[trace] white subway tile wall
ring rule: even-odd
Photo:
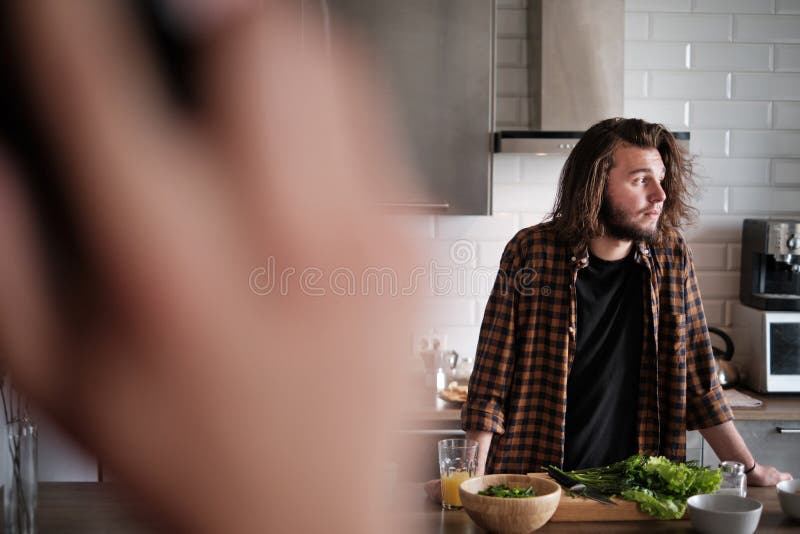
[[[774,45],[774,67],[776,72],[800,72],[800,45]]]
[[[703,214],[721,214],[728,213],[729,209],[729,187],[705,186],[699,193],[695,199],[694,206]]]
[[[770,71],[771,46],[766,44],[739,44],[717,43],[692,43],[690,47],[690,68],[695,69],[713,71]]]
[[[732,98],[739,99],[784,100],[797,100],[800,96],[800,74],[778,73],[732,73]],[[800,25],[800,17],[798,17],[798,25]]]
[[[634,13],[628,12],[625,16],[625,33],[626,39],[632,39],[641,40],[648,39],[649,35],[650,19],[649,15],[645,13]]]
[[[533,186],[527,185],[507,186],[498,184],[494,188],[494,192],[493,203],[495,212],[504,213],[540,212],[547,211],[551,206],[556,193],[556,183],[545,186]]]
[[[770,159],[721,158],[697,157],[694,162],[694,173],[707,185],[765,185],[769,183],[770,177]]]
[[[495,214],[495,216],[488,217],[478,216],[437,216],[436,238],[455,240],[463,239],[508,240],[519,230],[518,217],[514,215],[502,214]]]
[[[756,128],[770,128],[772,120],[772,103],[768,101],[755,102],[707,100],[695,100],[690,103],[690,126],[700,128],[735,128],[739,127]]]
[[[776,6],[776,13],[787,14],[800,14],[800,0],[775,0]]]
[[[519,183],[520,179],[520,164],[521,166],[520,156],[513,154],[496,154],[493,160],[493,176],[496,178],[493,184],[508,184]]]
[[[624,93],[634,98],[641,97],[646,97],[648,93],[648,71],[638,71],[626,70],[624,76]]]
[[[771,13],[772,9],[771,0],[694,0],[693,12],[726,13]]]
[[[717,325],[724,324],[725,320],[725,301],[708,298],[704,296],[703,303],[705,313],[708,323]]]
[[[724,99],[728,93],[728,74],[724,72],[709,72],[687,71],[683,72],[673,71],[649,71],[647,96],[655,98]]]
[[[476,298],[453,297],[437,294],[437,295],[423,298],[423,311],[416,319],[416,328],[423,329],[435,324],[437,329],[442,326],[476,326]],[[486,298],[477,298],[483,302],[480,315],[485,307]],[[442,280],[443,284],[448,280]]]
[[[800,218],[800,0],[627,0],[625,4],[625,80],[624,115],[663,123],[673,129],[689,131],[701,192],[698,221],[684,231],[693,251],[709,323],[736,331],[730,310],[738,300],[741,221],[748,217]],[[496,271],[506,242],[521,228],[541,222],[551,208],[563,158],[498,153],[494,161],[493,217],[427,216],[409,219],[410,234],[432,246],[431,257],[453,269],[451,286],[426,291],[429,307],[420,327],[447,334],[450,347],[469,359],[474,355],[490,279]],[[496,130],[528,128],[527,7],[526,0],[498,0],[497,81]],[[458,244],[475,256],[461,264],[451,256]]]
[[[689,102],[682,100],[655,100],[636,98],[630,98],[626,97],[624,101],[624,115],[630,117],[635,117],[654,122],[659,122],[673,129],[684,131],[688,129],[690,118],[690,111]],[[626,95],[631,94],[626,91]]]
[[[761,156],[791,157],[797,155],[800,148],[800,130],[742,130],[731,132],[730,147],[730,155],[752,157]]]
[[[688,44],[684,43],[633,41],[629,41],[625,43],[624,54],[625,69],[676,70],[687,68],[686,60]]]
[[[741,262],[741,244],[727,244],[727,265],[726,269],[731,270],[739,270]]]
[[[691,10],[692,0],[677,0],[669,2],[665,2],[660,0],[626,0],[626,11],[632,11],[636,12],[641,11],[664,12],[688,12]]]
[[[800,41],[800,25],[796,16],[754,15],[734,15],[734,41],[745,42],[768,42],[775,43],[796,42]]]
[[[773,183],[784,185],[796,185],[800,186],[800,159],[773,159],[772,162],[770,175]]]
[[[562,168],[566,160],[566,157],[560,156],[544,156],[521,155],[521,171],[520,182],[524,183],[553,185],[557,183]]]
[[[482,241],[478,243],[478,253],[477,262],[479,266],[486,267],[499,267],[500,259],[506,245],[506,241]]]
[[[796,130],[800,129],[800,102],[776,102],[774,105],[774,124],[776,129],[783,129]]]
[[[695,155],[702,156],[729,156],[729,148],[730,130],[698,130],[692,129],[690,132],[690,152]]]
[[[695,267],[699,270],[726,270],[727,262],[727,246],[724,244],[711,244],[699,243],[691,246]]]
[[[687,14],[674,14],[654,13],[650,15],[651,25],[649,38],[652,40],[671,41],[726,42],[731,40],[733,17],[729,15]],[[665,4],[671,3],[667,0]]]

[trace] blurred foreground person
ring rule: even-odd
[[[156,71],[150,49],[122,1],[19,1],[11,10],[18,46],[25,52],[27,86],[66,177],[63,186],[87,262],[78,281],[66,288],[51,284],[52,264],[21,170],[12,151],[0,149],[0,352],[18,387],[91,450],[148,504],[167,532],[384,532],[390,527],[383,517],[389,424],[398,396],[393,378],[406,339],[409,302],[365,284],[370,269],[390,268],[402,282],[411,263],[409,248],[372,208],[372,188],[408,180],[403,159],[388,147],[396,146],[386,111],[368,82],[364,60],[344,39],[331,55],[318,20],[298,17],[297,2],[172,2],[171,9],[197,37],[196,75],[198,103],[191,113],[175,106]]]

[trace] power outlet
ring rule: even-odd
[[[422,334],[415,334],[413,342],[413,352],[416,354],[427,351],[438,350],[447,350],[447,334],[429,332]]]

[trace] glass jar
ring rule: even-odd
[[[726,494],[737,495],[742,497],[746,497],[746,476],[744,472],[745,467],[742,463],[734,461],[723,461],[720,465],[720,469],[722,476],[722,482],[716,494]]]
[[[38,497],[37,449],[38,435],[37,427],[27,416],[5,424],[7,444],[0,451],[0,480],[3,486],[4,500],[4,514],[5,534],[36,534],[36,513]]]

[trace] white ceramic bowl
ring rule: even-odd
[[[776,487],[781,508],[786,515],[796,520],[800,520],[800,479],[796,479],[779,482]]]
[[[493,474],[473,478],[461,483],[459,493],[464,509],[472,520],[482,528],[490,532],[501,534],[527,534],[536,530],[546,523],[553,515],[559,503],[561,495],[561,487],[550,479],[518,474]],[[505,484],[511,488],[532,486],[537,496],[528,498],[502,498],[478,495],[478,492],[492,485]]]
[[[692,526],[701,533],[708,534],[752,534],[756,530],[763,507],[759,501],[734,495],[714,494],[706,494],[702,495],[695,495],[687,500]]]

